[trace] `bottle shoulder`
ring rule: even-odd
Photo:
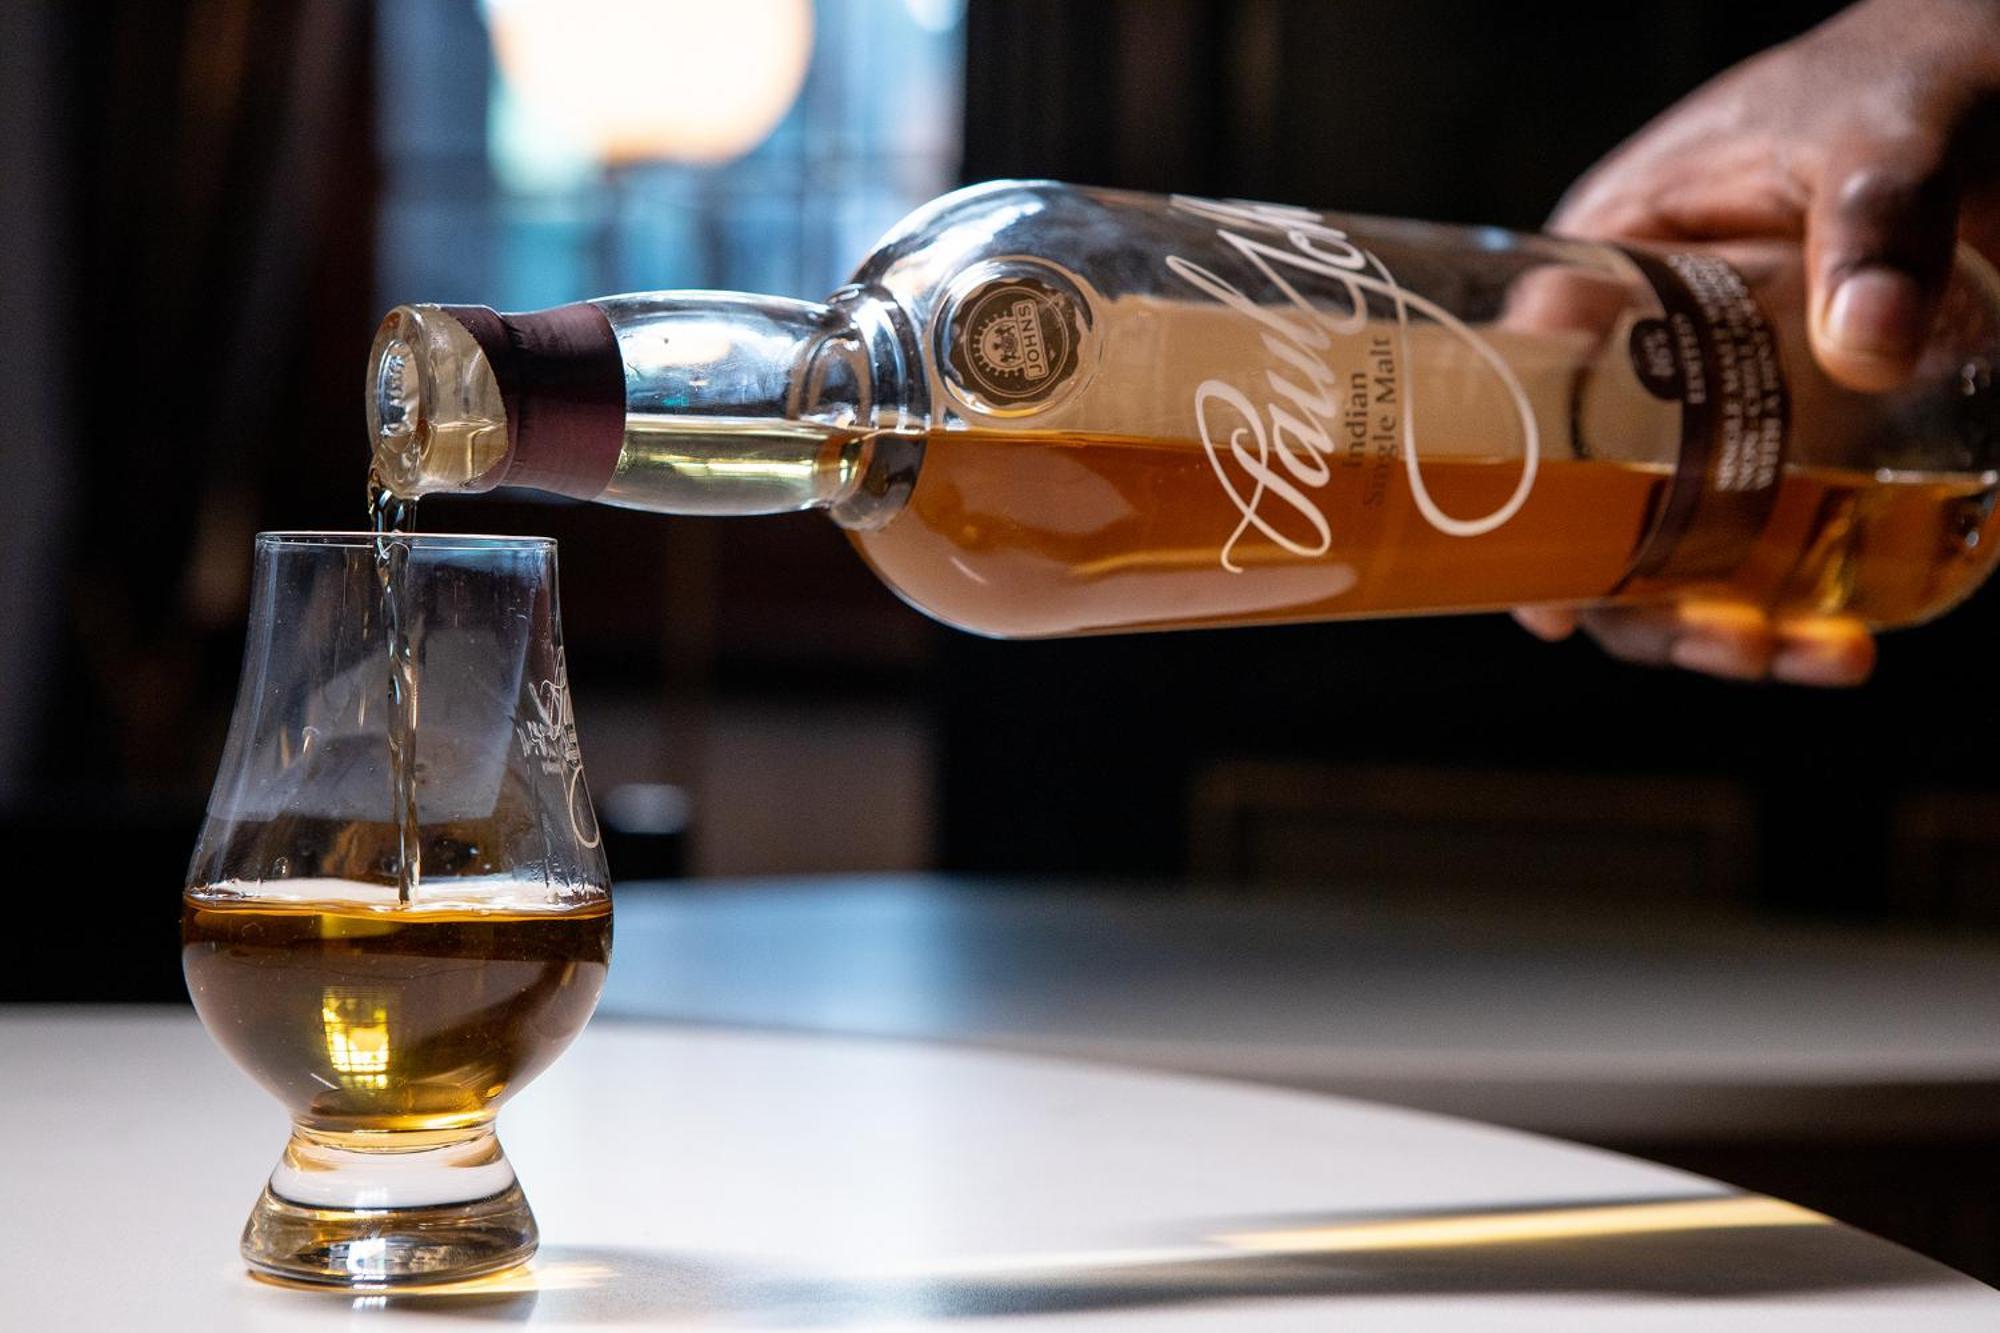
[[[911,312],[923,315],[964,271],[982,263],[1012,258],[1038,259],[1059,265],[1113,291],[1145,276],[1156,266],[1163,245],[1170,249],[1178,233],[1169,198],[1040,180],[1006,180],[965,187],[925,204],[893,227],[854,274],[854,286],[890,295]]]

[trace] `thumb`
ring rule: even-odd
[[[1806,255],[1812,347],[1822,366],[1833,379],[1853,389],[1874,392],[1893,388],[1908,378],[1925,341],[1952,264],[1958,208],[1958,187],[1950,167],[1947,143],[1936,135],[1896,138],[1856,138],[1843,142],[1830,157],[1808,210]]]

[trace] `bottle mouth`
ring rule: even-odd
[[[397,497],[409,499],[436,492],[485,490],[497,484],[508,450],[506,412],[491,365],[476,341],[455,318],[436,306],[399,306],[384,317],[371,348],[365,397],[373,467],[382,484]]]
[[[375,351],[372,391],[369,396],[371,433],[375,460],[384,484],[401,494],[411,494],[422,479],[423,397],[415,352],[408,340],[384,326],[387,336]]]

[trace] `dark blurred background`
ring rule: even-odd
[[[33,894],[94,893],[102,911],[87,946],[42,934],[0,974],[7,996],[174,997],[170,907],[227,720],[243,621],[248,537],[261,527],[357,527],[362,517],[359,367],[376,314],[403,298],[535,307],[608,291],[696,285],[824,295],[902,211],[958,181],[1026,174],[1533,228],[1576,174],[1649,116],[1726,65],[1823,17],[1829,4],[1625,6],[1316,0],[842,0],[683,8],[594,0],[585,7],[466,0],[104,0],[0,8],[0,177],[7,635],[0,637],[0,806]],[[1031,644],[986,643],[936,629],[878,587],[819,516],[718,523],[490,499],[426,506],[427,526],[550,532],[561,539],[570,657],[595,790],[611,805],[620,876],[922,867],[1569,897],[1728,899],[1801,912],[1969,921],[1987,916],[2000,835],[1986,746],[1996,718],[1985,676],[1993,597],[1886,644],[1880,678],[1855,693],[1752,688],[1611,665],[1585,644],[1545,647],[1494,617]],[[769,53],[765,83],[705,73],[747,42]]]
[[[1533,229],[1576,175],[1653,114],[1727,65],[1832,13],[1831,3],[1497,4],[1460,0],[782,0],[691,6],[627,0],[87,0],[0,5],[0,552],[0,806],[21,912],[0,937],[0,999],[180,1000],[175,901],[235,692],[253,531],[362,525],[361,363],[378,313],[401,299],[535,307],[618,290],[705,286],[824,296],[903,211],[958,182],[1019,174]],[[949,634],[894,601],[819,516],[714,523],[506,498],[425,504],[424,526],[558,536],[575,706],[620,879],[858,870],[1007,873],[1303,896],[1359,895],[1599,912],[1684,903],[1954,932],[2000,923],[2000,795],[1993,772],[1995,589],[1940,623],[1891,637],[1871,685],[1839,694],[1735,685],[1611,664],[1585,643],[1546,647],[1497,616],[1010,645]]]

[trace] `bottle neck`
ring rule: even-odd
[[[908,493],[921,452],[924,404],[910,399],[910,341],[893,306],[852,294],[825,305],[729,293],[674,292],[611,298],[522,315],[501,315],[481,307],[404,306],[390,313],[376,339],[369,382],[369,413],[377,468],[389,488],[404,496],[518,486],[661,512],[734,516],[827,507],[847,526],[870,527],[894,513]]]

